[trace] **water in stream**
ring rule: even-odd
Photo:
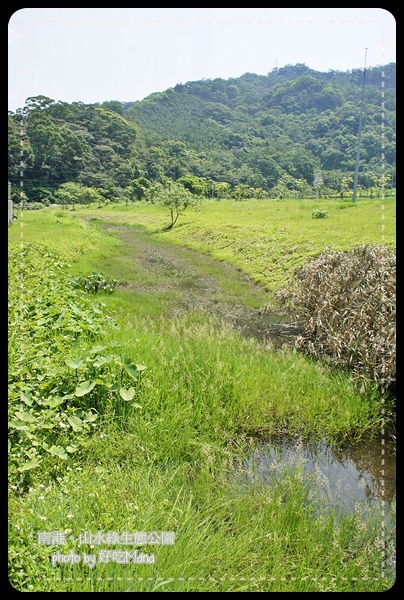
[[[146,284],[135,276],[127,286],[140,292],[154,294],[171,292],[175,294],[175,310],[199,309],[223,318],[234,326],[244,336],[254,338],[276,349],[293,341],[300,332],[298,324],[290,322],[285,314],[248,308],[230,291],[224,290],[219,278],[214,276],[218,267],[218,261],[189,249],[173,246],[151,238],[141,230],[109,223],[106,227],[108,232],[113,231],[120,235],[127,252],[143,273],[147,273]],[[290,439],[281,438],[257,445],[252,453],[245,458],[243,469],[245,481],[253,481],[256,477],[269,484],[292,466],[300,466],[308,479],[312,480],[328,502],[350,509],[356,501],[369,504],[383,502],[388,506],[395,497],[396,484],[395,465],[395,440],[390,433],[376,440],[365,442],[354,446],[332,447],[324,443],[310,445],[294,438]],[[228,277],[248,287],[250,292],[255,283],[238,270],[222,262],[222,267]]]
[[[316,487],[316,492],[329,504],[344,509],[352,510],[357,502],[382,506],[387,510],[396,496],[396,447],[395,432],[385,430],[378,438],[362,442],[358,444],[333,447],[325,442],[310,444],[296,437],[289,438],[279,437],[268,442],[260,442],[245,460],[242,467],[245,481],[257,481],[266,482],[270,485],[274,478],[282,477],[286,470],[295,467],[302,467],[304,475]],[[234,323],[244,336],[251,336],[263,342],[270,342],[275,349],[285,344],[293,344],[296,337],[300,332],[298,324],[289,322],[286,315],[275,313],[256,315],[255,318],[240,319]]]
[[[276,311],[268,313],[258,312],[254,315],[240,317],[236,317],[233,321],[233,326],[240,331],[241,334],[246,337],[252,337],[263,343],[270,343],[276,349],[285,344],[293,344],[296,337],[303,330],[297,323],[291,322],[286,314]]]
[[[251,483],[258,480],[270,484],[284,475],[286,470],[300,466],[306,479],[311,481],[322,498],[329,504],[342,509],[352,510],[357,502],[369,504],[382,504],[388,509],[396,495],[396,463],[395,440],[391,433],[385,433],[382,437],[353,446],[348,445],[332,447],[325,443],[308,444],[296,437],[287,439],[280,437],[269,442],[258,444],[245,459],[242,468],[244,481]]]
[[[241,466],[241,480],[246,489],[258,484],[270,487],[277,483],[284,487],[288,473],[296,469],[302,480],[308,487],[307,502],[318,509],[333,509],[342,514],[351,514],[358,509],[365,520],[374,513],[379,524],[385,550],[383,568],[384,574],[395,576],[396,566],[395,536],[396,458],[395,439],[391,433],[386,432],[378,439],[351,446],[330,447],[327,443],[307,444],[297,437],[288,439],[280,437],[269,442],[257,444],[254,449],[247,454]]]

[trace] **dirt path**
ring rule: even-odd
[[[291,330],[284,327],[286,318],[279,314],[263,314],[262,309],[267,301],[266,289],[256,284],[250,277],[236,268],[224,262],[190,249],[169,244],[133,227],[103,222],[102,227],[105,232],[116,236],[124,243],[125,253],[133,262],[133,279],[117,286],[123,289],[132,289],[143,293],[156,294],[172,292],[175,299],[170,310],[174,312],[195,309],[218,316],[231,324],[245,335],[252,336],[261,341],[272,341],[276,346],[286,341]]]

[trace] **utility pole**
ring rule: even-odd
[[[316,193],[316,200],[318,200],[319,196],[319,189],[320,187],[324,182],[321,172],[317,172],[315,175],[315,177],[313,185],[315,189]]]
[[[354,179],[353,192],[352,202],[355,203],[356,199],[357,186],[358,178],[359,162],[360,150],[361,137],[362,121],[364,98],[365,75],[366,69],[366,63],[367,47],[365,50],[365,62],[363,75],[362,96],[360,114],[358,136],[358,140],[356,160]]]
[[[11,183],[12,182],[8,181],[8,225],[10,225],[12,224],[13,216],[13,204],[11,196]]]
[[[393,196],[393,181],[395,173],[396,154],[396,151],[394,151],[394,157],[392,167],[391,184],[391,196]]]

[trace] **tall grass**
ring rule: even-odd
[[[207,317],[196,312],[169,318],[148,317],[128,319],[129,304],[125,302],[126,323],[121,323],[119,334],[112,332],[113,339],[117,339],[123,350],[131,350],[153,375],[153,387],[146,376],[143,389],[144,401],[152,414],[171,414],[170,421],[162,421],[162,435],[167,441],[170,431],[176,448],[167,443],[170,453],[187,444],[187,436],[193,439],[202,434],[218,443],[232,438],[236,432],[248,434],[304,431],[308,437],[353,438],[378,429],[382,399],[376,393],[363,397],[346,374],[332,371],[319,361],[310,360],[293,351],[269,352],[253,340],[245,340],[221,320]],[[182,424],[182,431],[177,430],[176,416]]]
[[[238,467],[254,438],[298,432],[301,437],[336,441],[360,439],[364,434],[379,431],[384,398],[374,392],[359,394],[348,374],[288,350],[274,353],[253,340],[244,339],[221,320],[194,310],[167,317],[167,302],[128,289],[94,297],[103,303],[106,316],[112,313],[118,327],[105,323],[104,332],[90,344],[112,346],[148,368],[137,388],[133,407],[117,395],[112,402],[100,404],[99,418],[77,452],[64,461],[55,457],[55,472],[39,466],[23,494],[16,484],[9,489],[9,579],[18,591],[385,591],[394,583],[394,506],[389,510],[358,506],[353,513],[338,512],[314,497],[317,484],[298,469],[290,470],[269,485],[246,486]],[[108,276],[117,275],[117,252],[125,250],[110,236],[104,236],[100,230],[75,218],[57,216],[50,211],[24,216],[23,242],[44,242],[71,259],[72,267],[64,269],[67,277],[109,264]],[[92,569],[83,563],[83,556],[106,550],[134,550],[115,543],[79,545],[79,533],[174,532],[175,543],[138,546],[139,552],[156,555],[154,564],[125,564],[98,561]],[[51,557],[58,552],[67,556],[71,550],[82,558],[75,566],[58,563],[52,566]],[[38,544],[38,533],[64,532],[65,544]],[[20,230],[12,226],[9,238],[11,248],[21,243]],[[18,340],[10,334],[11,361],[19,357]],[[127,279],[131,276],[129,260],[123,266]],[[66,346],[62,346],[73,356],[75,348]]]
[[[10,502],[10,538],[13,564],[13,585],[25,591],[301,591],[386,591],[392,584],[392,554],[389,545],[392,532],[389,522],[382,531],[380,511],[368,508],[345,516],[308,501],[309,485],[298,469],[292,470],[270,486],[243,488],[234,476],[231,482],[226,474],[204,468],[192,469],[191,465],[156,467],[147,458],[135,453],[135,440],[129,433],[119,436],[115,430],[106,431],[108,435],[92,446],[95,454],[90,463],[84,462],[58,482],[50,486],[36,485],[24,502]],[[79,534],[100,532],[134,533],[167,532],[174,535],[172,544],[141,545],[109,543],[79,544]],[[155,558],[153,564],[116,563],[112,558],[107,562],[101,562],[101,551],[114,550],[131,552],[135,549]],[[66,544],[51,546],[38,545],[37,534],[47,531],[65,532]],[[67,555],[72,551],[82,559],[77,565],[51,564],[51,557],[58,553]],[[94,555],[98,563],[91,568],[84,561],[84,555]]]

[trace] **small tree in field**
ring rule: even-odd
[[[195,207],[200,203],[201,198],[192,194],[180,184],[174,182],[170,182],[165,185],[157,184],[150,188],[147,194],[152,202],[157,203],[165,207],[167,207],[170,213],[170,223],[165,229],[171,229],[175,224],[182,213],[189,207]]]

